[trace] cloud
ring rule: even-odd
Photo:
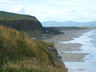
[[[9,9],[10,13],[11,12],[23,14],[26,13],[25,8],[22,6],[15,6]]]
[[[83,21],[96,20],[96,0],[0,0],[0,10],[2,10],[18,13],[29,14],[35,16],[41,21],[49,21],[53,20],[60,21],[72,20],[77,21]]]
[[[15,2],[19,0],[0,0],[0,3],[6,3]]]
[[[37,14],[36,16],[42,21],[44,20],[47,21],[64,21],[68,20],[79,21],[87,21],[96,20],[96,10],[85,9],[81,8],[82,9],[67,9],[61,10],[63,9],[55,10],[57,9],[52,9],[46,10],[48,9],[45,10],[37,11],[36,15]]]
[[[23,14],[27,12],[25,10],[22,6],[22,8],[17,11],[17,12]]]

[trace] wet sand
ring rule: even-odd
[[[83,58],[86,57],[84,56],[88,54],[86,53],[65,53],[59,56],[63,57],[62,58],[63,62],[83,62],[84,61]]]
[[[77,43],[72,44],[74,43],[65,44],[61,43],[56,43],[58,44],[55,44],[56,49],[57,47],[58,52],[61,51],[74,51],[72,50],[80,51],[81,49],[79,47],[82,45]],[[70,47],[71,47],[71,48],[70,49]],[[79,48],[77,48],[77,47],[78,47]]]

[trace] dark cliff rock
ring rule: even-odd
[[[27,20],[2,20],[0,21],[0,25],[3,25],[9,27],[14,28],[21,31],[33,31],[38,30],[42,31],[43,29],[42,25],[41,24],[37,19],[35,20],[31,20],[25,19]]]

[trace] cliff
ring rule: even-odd
[[[17,14],[6,12],[4,12],[0,11],[0,26],[1,24],[0,29],[0,64],[1,66],[0,71],[9,72],[23,72],[21,71],[28,72],[67,72],[67,70],[64,66],[64,68],[60,67],[62,66],[60,65],[55,62],[54,63],[54,58],[57,61],[56,59],[60,60],[58,55],[56,56],[56,58],[54,54],[58,54],[56,53],[58,52],[54,52],[54,53],[48,49],[49,47],[53,48],[55,46],[51,43],[48,43],[41,40],[33,40],[27,36],[24,32],[28,33],[29,37],[30,35],[35,37],[39,36],[40,37],[43,33],[45,29],[44,30],[40,22],[33,16]],[[22,32],[19,32],[20,31]]]
[[[43,28],[40,22],[35,18],[34,20],[23,19],[21,20],[0,20],[0,25],[3,25],[9,27],[14,28],[21,31],[33,31],[38,30],[42,31],[43,29]]]
[[[43,28],[40,22],[38,22],[40,21],[36,19],[36,17],[28,15],[21,14],[17,14],[8,12],[0,11],[0,25],[3,25],[9,27],[14,28],[20,31],[26,31],[24,32],[34,31],[38,31],[42,33],[43,32]]]

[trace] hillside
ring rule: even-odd
[[[12,13],[10,12],[0,11],[0,20],[23,20],[26,19],[35,20],[37,19],[33,16],[21,14]]]
[[[48,48],[48,47],[52,47],[52,48],[54,47],[53,44],[44,42],[45,41],[37,40],[31,40],[26,34],[18,32],[17,30],[9,28],[3,27],[5,26],[0,26],[0,72],[67,72],[67,70],[66,69],[62,69],[59,65],[54,62],[51,54],[49,53]]]
[[[31,15],[15,14],[15,13],[3,12],[3,11],[0,11],[0,25],[4,25],[4,26],[11,27],[11,28],[14,28],[20,31],[24,31],[24,32],[27,32],[30,36],[33,36],[29,34],[33,33],[34,32],[34,33],[38,33],[38,34],[43,32],[43,28],[40,22],[36,19],[36,17],[33,16],[30,16]],[[35,32],[34,31],[35,31]],[[35,35],[35,34],[34,34]]]
[[[53,21],[49,21],[47,22],[42,22],[42,25],[45,27],[56,27],[60,26],[58,27],[65,26],[96,26],[96,21],[88,22],[79,22],[71,21],[59,22]]]

